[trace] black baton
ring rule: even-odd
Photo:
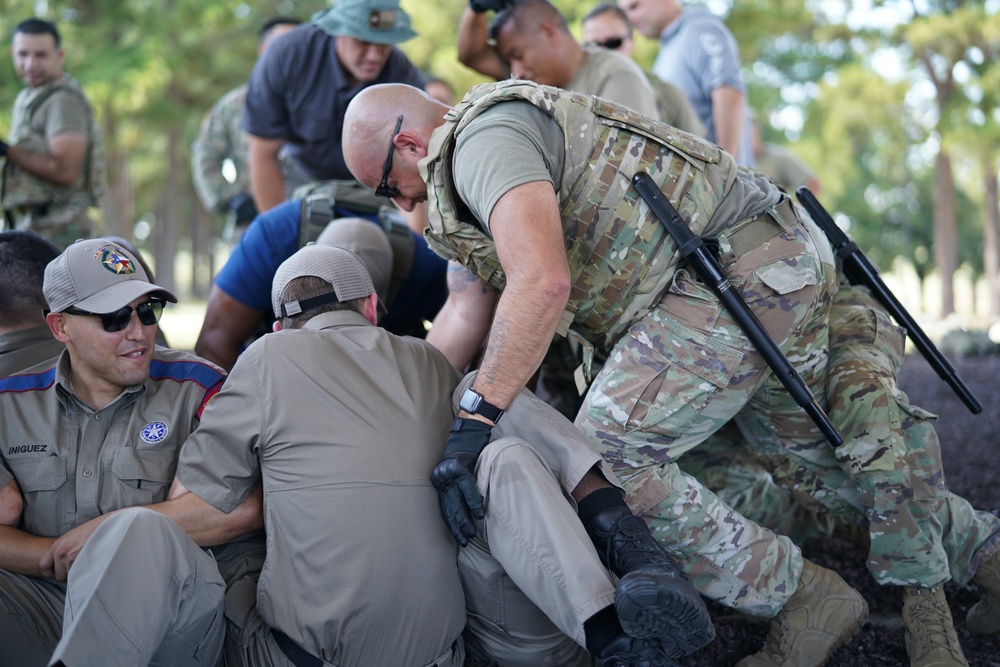
[[[808,387],[744,301],[728,280],[719,261],[705,246],[703,240],[694,234],[667,198],[647,173],[639,172],[631,179],[638,193],[677,245],[679,252],[693,267],[703,282],[710,287],[777,377],[789,392],[797,404],[802,407],[828,441],[835,447],[842,444],[842,438],[815,399]]]
[[[842,271],[852,285],[866,286],[877,300],[906,332],[915,346],[934,369],[940,378],[948,384],[973,414],[979,414],[982,410],[982,405],[960,378],[955,370],[881,279],[878,269],[836,223],[808,188],[801,186],[796,191],[796,195],[811,217],[827,236],[835,253],[842,260]]]

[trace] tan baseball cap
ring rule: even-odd
[[[368,271],[359,256],[350,250],[337,246],[311,245],[304,246],[280,265],[275,275],[272,286],[272,304],[275,317],[291,316],[322,304],[304,307],[299,301],[282,302],[281,296],[284,289],[294,278],[313,276],[330,283],[333,291],[323,295],[316,295],[305,301],[321,296],[330,296],[332,301],[343,302],[366,297],[376,292]]]
[[[392,278],[394,258],[393,249],[386,233],[381,226],[369,220],[358,218],[336,218],[328,224],[316,239],[316,244],[321,245],[336,246],[350,250],[359,256],[367,269],[381,302],[386,303]]]
[[[47,265],[44,275],[43,292],[50,310],[58,313],[72,307],[94,313],[110,313],[129,304],[140,296],[150,294],[176,304],[177,299],[172,292],[150,282],[144,269],[135,256],[119,244],[109,239],[78,240]]]

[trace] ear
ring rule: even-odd
[[[67,343],[71,338],[67,330],[65,314],[56,312],[51,312],[46,315],[45,320],[52,333],[54,338],[60,342]]]
[[[419,160],[427,155],[427,145],[418,135],[412,132],[402,131],[394,138],[394,144],[397,152],[402,154],[416,156]]]
[[[283,330],[283,328],[279,320],[275,320],[272,325],[272,332],[276,333],[282,330]]]
[[[378,313],[378,295],[374,293],[365,298],[363,305],[363,316],[373,325],[377,325]]]

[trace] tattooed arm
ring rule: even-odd
[[[449,292],[448,299],[435,318],[426,340],[444,354],[450,363],[460,371],[466,369],[474,359],[489,329],[498,293],[493,287],[484,283],[462,265],[453,261],[448,264],[447,281]]]

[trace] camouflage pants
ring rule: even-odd
[[[844,443],[835,450],[819,440],[809,445],[810,434],[805,433],[788,449],[772,439],[773,427],[757,418],[739,419],[746,436],[777,482],[790,488],[798,498],[812,498],[813,509],[851,521],[852,505],[859,504],[869,526],[871,546],[867,567],[877,581],[884,584],[933,586],[951,580],[963,585],[972,578],[980,562],[1000,549],[1000,519],[989,513],[975,510],[966,500],[948,491],[943,474],[940,445],[932,423],[937,417],[911,404],[895,382],[902,361],[904,335],[865,288],[844,285],[834,298],[830,318],[830,351],[825,386],[812,387],[820,401],[828,400],[828,416],[844,437]]]
[[[682,267],[658,305],[639,318],[610,351],[607,362],[588,393],[576,423],[592,438],[627,489],[629,505],[647,520],[655,536],[679,560],[695,586],[705,596],[756,616],[774,616],[795,590],[803,567],[799,550],[788,537],[777,535],[745,518],[677,466],[676,459],[712,435],[742,411],[768,411],[785,402],[797,411],[787,410],[788,423],[772,422],[777,436],[808,429],[809,419],[782,388],[775,388],[766,381],[771,374],[762,357],[710,290]],[[804,226],[786,205],[764,217],[737,225],[718,237],[720,257],[726,272],[761,323],[805,378],[824,371],[829,306],[836,284],[830,248],[802,212]]]

